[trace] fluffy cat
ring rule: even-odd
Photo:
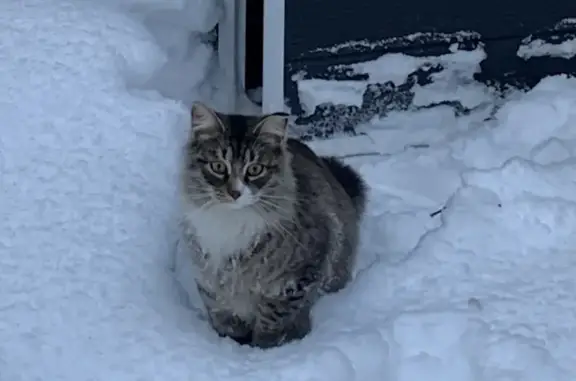
[[[310,310],[322,292],[334,292],[343,288],[350,279],[355,260],[359,236],[359,227],[365,206],[366,188],[360,176],[351,168],[334,158],[318,156],[302,142],[287,137],[287,115],[278,113],[257,117],[221,114],[199,102],[192,106],[192,123],[189,141],[186,146],[182,171],[182,196],[184,208],[184,238],[195,266],[195,280],[213,328],[222,336],[228,336],[240,343],[265,348],[276,346],[306,336],[311,329]]]

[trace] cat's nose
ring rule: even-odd
[[[228,193],[234,200],[236,200],[241,196],[241,192],[237,190],[231,189],[230,190],[229,188]]]
[[[226,188],[227,192],[233,200],[237,200],[242,196],[244,188],[244,185],[240,180],[236,179],[227,184]]]

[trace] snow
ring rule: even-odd
[[[518,49],[517,55],[524,59],[529,59],[535,57],[558,57],[568,59],[570,59],[576,56],[576,38],[568,39],[557,44],[550,43],[540,39],[533,40],[528,43],[520,45]]]
[[[187,274],[186,262],[177,261],[176,274],[172,271],[176,242],[178,160],[189,122],[187,104],[194,99],[212,100],[218,98],[214,52],[200,41],[220,12],[206,1],[127,1],[122,3],[55,0],[29,0],[25,6],[14,0],[0,2],[0,87],[0,114],[4,123],[0,139],[0,332],[0,379],[19,381],[146,380],[245,381],[284,380],[323,381],[411,381],[415,380],[476,381],[572,381],[576,376],[576,275],[576,131],[576,80],[561,76],[546,78],[530,92],[511,92],[493,117],[483,108],[457,119],[444,108],[398,113],[364,127],[363,144],[371,143],[370,156],[352,153],[358,141],[350,138],[311,143],[320,152],[351,156],[345,159],[360,170],[371,186],[357,275],[349,287],[322,300],[314,310],[314,331],[302,341],[265,351],[236,345],[213,334],[199,312]],[[467,88],[458,95],[480,104],[494,100],[488,88],[450,76],[437,78],[435,87]],[[169,34],[168,14],[193,14],[196,25],[177,22]],[[167,67],[187,74],[182,81]]]
[[[567,18],[559,22],[552,28],[552,32],[557,31],[561,31],[559,35],[567,34],[570,38],[560,38],[552,34],[553,38],[544,39],[535,37],[531,35],[524,39],[518,49],[517,56],[525,60],[536,57],[554,57],[566,59],[571,59],[576,56],[576,39],[572,31],[576,23],[576,19],[572,18]]]
[[[409,75],[424,65],[431,67],[437,65],[441,65],[449,70],[453,70],[454,66],[478,69],[478,65],[486,56],[484,51],[480,48],[470,51],[458,51],[455,43],[451,47],[451,53],[435,57],[415,57],[400,53],[385,54],[376,60],[349,65],[355,72],[369,75],[370,79],[375,82],[382,82],[391,81],[398,85],[404,83]],[[462,65],[467,63],[473,65]]]
[[[473,31],[465,31],[463,30],[452,33],[434,32],[418,32],[399,37],[391,37],[375,41],[371,41],[367,39],[361,40],[354,40],[326,47],[320,47],[311,51],[311,53],[329,53],[334,54],[341,53],[347,49],[362,50],[376,50],[393,45],[396,46],[405,46],[415,41],[420,41],[441,42],[443,43],[456,41],[461,42],[465,41],[476,40],[482,36],[478,33]]]
[[[299,98],[306,113],[311,114],[317,106],[326,103],[334,103],[334,93],[339,94],[338,104],[361,106],[363,101],[363,96],[368,84],[392,82],[397,86],[401,85],[407,81],[410,74],[420,70],[426,73],[431,72],[432,82],[423,86],[415,85],[414,106],[425,106],[440,101],[451,101],[458,100],[465,107],[474,108],[486,102],[492,101],[493,95],[491,90],[473,80],[473,75],[480,70],[480,63],[487,57],[482,46],[470,51],[457,50],[457,43],[450,46],[451,53],[432,57],[417,57],[399,53],[386,54],[375,60],[349,65],[340,65],[333,69],[345,70],[361,75],[367,75],[367,80],[351,80],[333,81],[315,78],[311,79],[292,78],[297,81]],[[444,67],[443,71],[435,74],[432,70],[437,67]]]
[[[334,93],[340,94],[339,100],[342,104],[360,106],[362,105],[362,97],[366,87],[366,81],[355,81],[349,80],[335,81],[313,78],[315,79],[303,79],[297,81],[299,97],[304,109],[307,114],[312,114],[317,106],[326,103],[331,103],[334,99]]]

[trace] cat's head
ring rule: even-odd
[[[282,113],[270,114],[259,117],[221,114],[201,103],[195,103],[192,107],[192,119],[190,137],[186,150],[184,177],[184,189],[187,200],[197,207],[206,208],[216,205],[228,207],[232,209],[255,208],[264,212],[282,212],[278,209],[292,198],[295,185],[290,166],[291,157],[287,150],[287,115]]]

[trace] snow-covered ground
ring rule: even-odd
[[[101,2],[77,0],[5,0],[0,3],[0,114],[0,371],[1,381],[219,381],[513,381],[574,381],[576,373],[576,80],[559,76],[545,79],[530,93],[512,92],[492,120],[481,112],[457,119],[445,108],[394,115],[365,127],[380,155],[348,159],[363,173],[372,188],[357,278],[346,290],[323,299],[314,312],[315,330],[305,340],[267,351],[243,347],[217,337],[187,304],[171,269],[175,238],[177,159],[188,127],[187,103],[196,98],[217,102],[218,86],[214,85],[215,57],[200,41],[219,15],[213,1],[145,1]],[[321,152],[338,152],[354,140],[313,143]],[[186,16],[196,23],[170,22]],[[478,87],[479,97],[486,97],[486,89]],[[174,81],[177,70],[187,75]],[[126,11],[136,4],[136,13]]]

